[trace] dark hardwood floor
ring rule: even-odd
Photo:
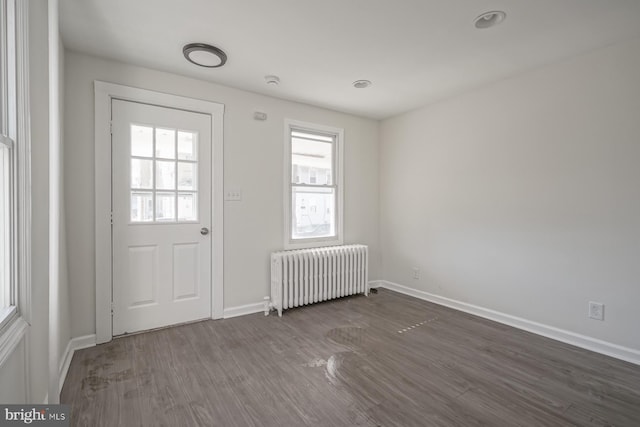
[[[207,321],[117,339],[109,343],[76,352],[62,393],[62,403],[72,404],[72,425],[83,426],[473,426],[640,426],[640,367],[390,291],[382,290],[377,294],[358,296],[286,311],[282,318],[257,314],[227,320]]]

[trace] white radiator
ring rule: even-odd
[[[354,294],[363,293],[368,296],[368,247],[364,245],[346,245],[340,246],[276,252],[271,254],[271,297],[265,297],[265,316],[272,309],[276,309],[281,317],[284,309],[301,306]]]

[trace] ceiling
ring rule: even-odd
[[[71,50],[196,78],[268,95],[378,119],[389,117],[550,62],[640,35],[640,0],[220,0],[61,0],[61,32],[65,47]],[[187,62],[182,55],[182,46],[192,41],[214,44],[228,53],[228,63],[220,69],[205,69]],[[475,17],[489,10],[504,10],[507,14],[506,21],[495,27],[478,31],[473,24]],[[351,84],[358,79],[370,79],[374,84],[366,89],[355,89]],[[281,82],[279,86],[266,85],[264,75],[279,75]]]

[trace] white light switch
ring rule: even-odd
[[[240,190],[227,190],[225,193],[225,200],[228,201],[241,201],[242,199],[242,191]]]

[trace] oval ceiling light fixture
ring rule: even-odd
[[[477,17],[474,21],[474,24],[477,29],[484,29],[492,27],[502,22],[506,17],[506,13],[502,11],[489,11],[491,12],[486,12]]]
[[[196,65],[208,68],[216,68],[221,67],[227,62],[227,56],[224,51],[214,46],[202,43],[191,43],[183,46],[183,54],[188,61]]]
[[[353,82],[353,85],[355,88],[362,89],[370,87],[372,84],[372,82],[368,80],[357,80]]]

